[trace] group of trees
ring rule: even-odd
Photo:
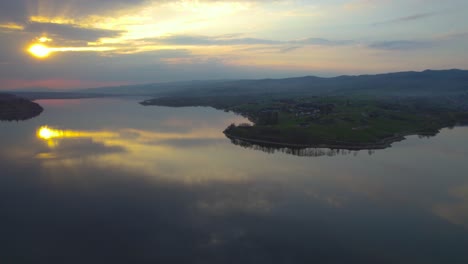
[[[261,125],[275,125],[279,123],[279,112],[277,111],[263,111],[265,112],[260,112],[259,116],[258,114],[258,119],[257,123]]]
[[[33,102],[26,99],[7,94],[0,94],[0,121],[17,121],[26,120],[37,116],[42,113],[43,109],[39,104]]]

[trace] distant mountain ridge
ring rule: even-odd
[[[451,70],[427,70],[420,72],[411,71],[370,75],[360,75],[354,76],[344,75],[330,78],[312,76],[278,79],[236,80],[194,81],[125,86],[96,88],[80,90],[80,92],[90,93],[124,95],[178,96],[229,96],[252,95],[355,95],[390,96],[448,96],[468,93],[468,70],[453,69]]]

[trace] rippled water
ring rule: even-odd
[[[412,137],[385,150],[355,152],[320,150],[311,151],[322,155],[295,156],[290,152],[267,151],[257,148],[245,148],[231,143],[221,132],[230,124],[246,122],[242,117],[209,108],[182,108],[142,107],[137,100],[109,99],[90,99],[86,100],[49,100],[39,101],[46,111],[39,117],[25,122],[0,124],[0,263],[468,263],[468,127],[447,129],[435,137],[427,139]]]

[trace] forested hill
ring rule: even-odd
[[[226,111],[233,111],[249,118],[255,125],[231,125],[224,132],[231,140],[247,142],[256,145],[273,145],[281,147],[310,148],[309,147],[348,149],[373,149],[389,147],[393,142],[401,140],[408,135],[436,135],[442,128],[468,123],[468,71],[450,70],[442,71],[406,72],[376,75],[352,76],[343,76],[332,78],[307,77],[276,80],[233,81],[210,86],[191,88],[184,91],[175,91],[141,102],[145,106],[151,105],[177,107],[196,106],[207,106]]]
[[[349,76],[341,76],[328,78],[310,76],[281,79],[239,80],[201,81],[166,83],[89,89],[85,92],[116,94],[139,94],[161,96],[188,96],[192,97],[217,96],[262,95],[294,96],[299,95],[360,95],[383,96],[411,97],[454,96],[468,96],[468,70],[427,70],[422,72],[405,72],[371,75]]]
[[[10,94],[0,93],[0,121],[13,121],[26,120],[37,116],[42,113],[43,109],[40,105],[36,103],[26,99],[19,97]]]

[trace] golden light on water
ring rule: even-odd
[[[55,147],[59,144],[59,140],[63,139],[78,138],[105,138],[110,139],[118,136],[117,134],[110,132],[103,131],[99,132],[85,131],[63,130],[55,129],[48,126],[42,126],[36,130],[36,134],[37,138],[46,141],[50,148]]]
[[[37,136],[42,139],[47,140],[55,138],[59,138],[64,136],[64,131],[53,129],[50,128],[46,126],[42,126],[44,127],[40,127],[37,132]]]
[[[217,148],[212,148],[209,142],[208,149],[201,144],[200,147],[213,154],[209,155],[200,155],[197,151],[198,146],[194,144],[194,151],[189,151],[180,145],[186,142],[194,142],[198,141],[205,142],[225,140],[225,136],[219,132],[219,127],[202,127],[198,129],[182,132],[170,132],[152,131],[129,128],[116,129],[86,130],[58,129],[54,127],[44,125],[36,129],[36,138],[49,148],[41,148],[40,152],[36,154],[36,158],[42,161],[47,168],[54,168],[58,166],[80,166],[85,162],[89,162],[98,166],[115,166],[136,171],[141,171],[146,175],[161,177],[161,170],[167,170],[164,174],[171,178],[184,176],[182,179],[190,182],[213,177],[219,180],[219,174],[207,174],[206,170],[193,171],[192,168],[201,164],[213,164],[212,156],[219,155]],[[185,167],[176,162],[181,159],[185,160],[184,164],[191,164]],[[180,124],[186,124],[186,120],[179,120]],[[168,167],[161,165],[165,164],[172,164]],[[236,173],[238,178],[244,176]],[[232,173],[224,173],[230,177]]]
[[[28,50],[29,53],[38,58],[45,58],[49,56],[51,52],[51,50],[46,46],[42,44],[33,44]]]
[[[41,126],[37,131],[37,137],[44,140],[48,141],[56,139],[67,138],[75,138],[91,136],[94,134],[99,135],[104,134],[99,132],[95,133],[80,131],[66,130],[62,130],[56,129],[46,126]],[[108,134],[107,132],[106,135]]]

